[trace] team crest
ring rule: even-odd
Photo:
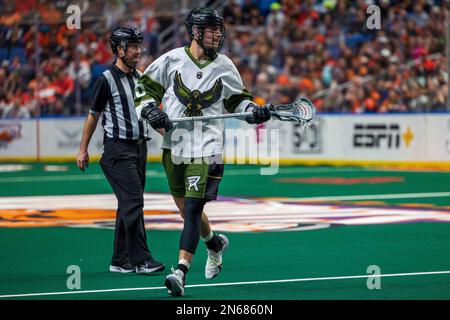
[[[197,72],[197,79],[201,79],[203,74],[202,72]]]
[[[222,81],[220,78],[214,83],[213,87],[203,93],[198,90],[191,91],[190,89],[186,87],[182,80],[181,75],[177,71],[175,75],[174,86],[174,92],[178,99],[186,108],[183,114],[188,117],[197,116],[201,116],[203,115],[201,110],[209,107],[218,101],[221,97],[223,88]]]

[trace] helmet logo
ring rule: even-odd
[[[192,28],[192,33],[195,39],[199,39],[201,36],[200,37],[200,32],[198,26],[194,25]]]

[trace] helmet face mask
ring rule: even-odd
[[[225,32],[224,19],[217,11],[205,8],[195,8],[190,11],[187,17],[185,24],[191,41],[195,39],[200,46],[205,50],[205,54],[212,59],[214,59],[220,51],[223,45],[225,37]],[[205,31],[208,33],[210,29],[212,33],[212,39],[208,36],[209,43],[205,43]],[[220,38],[217,40],[216,32],[220,33]]]
[[[219,52],[223,44],[224,34],[224,30],[223,26],[217,25],[211,26],[207,26],[203,28],[197,27],[199,26],[194,25],[192,30],[193,32],[193,38],[205,49],[211,49]]]

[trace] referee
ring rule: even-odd
[[[145,181],[147,150],[146,143],[149,139],[149,126],[147,122],[139,121],[135,111],[134,102],[134,87],[141,74],[135,69],[142,52],[143,37],[137,29],[132,28],[119,27],[113,30],[110,39],[111,48],[117,59],[96,81],[93,92],[90,110],[83,128],[83,133],[77,160],[78,167],[83,171],[87,168],[89,163],[88,146],[101,114],[104,133],[104,150],[100,162],[101,167],[115,194],[118,201],[115,228],[114,250],[110,267],[111,272],[130,273],[128,272],[149,273],[165,270],[164,264],[155,260],[148,249],[143,216],[143,197]]]

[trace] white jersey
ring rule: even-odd
[[[163,106],[163,111],[167,113],[170,119],[176,118],[239,112],[243,112],[252,99],[252,97],[245,88],[240,75],[237,69],[229,58],[222,54],[218,54],[214,60],[209,60],[202,64],[191,55],[188,47],[182,47],[173,50],[161,56],[148,66],[135,88],[136,98],[135,103],[139,117],[143,106],[149,102],[154,102]],[[172,149],[172,154],[182,157],[203,157],[222,154],[224,133],[224,120],[210,120],[205,121],[174,123],[174,129],[164,135],[162,149]]]

